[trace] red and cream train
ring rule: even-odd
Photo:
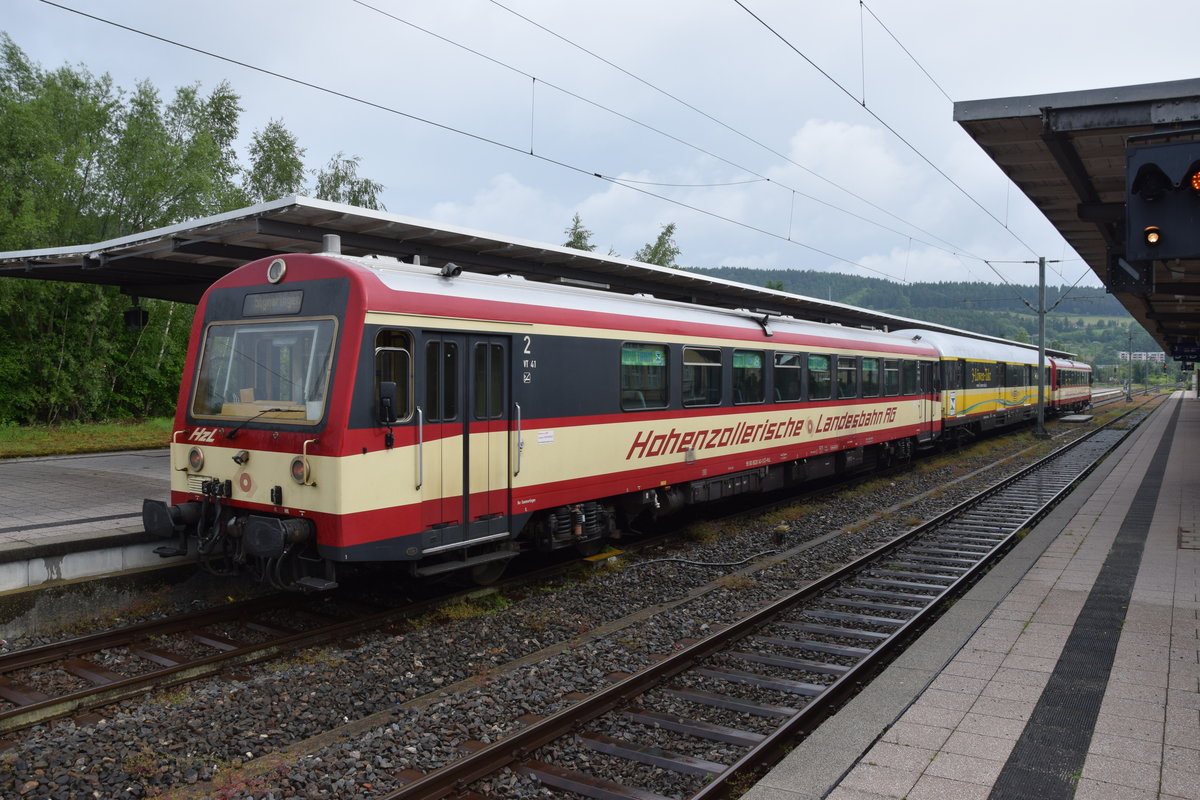
[[[290,254],[248,263],[212,285],[197,309],[173,435],[171,502],[144,501],[144,527],[177,543],[158,548],[166,556],[196,546],[202,560],[292,589],[332,588],[343,565],[391,562],[418,576],[469,569],[479,581],[494,578],[520,549],[598,548],[612,531],[644,513],[659,515],[738,493],[763,491],[910,457],[916,448],[1033,418],[1037,409],[1037,353],[1027,347],[922,330],[884,332],[773,317],[768,321],[737,311],[549,283],[431,268],[384,258]],[[1056,357],[1047,364],[1046,404],[1051,413],[1085,408],[1090,402],[1090,367]]]

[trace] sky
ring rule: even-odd
[[[273,0],[55,0],[4,0],[0,28],[43,69],[79,64],[127,89],[147,79],[169,100],[176,87],[197,83],[206,92],[226,80],[240,96],[243,110],[238,148],[244,162],[251,134],[276,119],[296,135],[312,170],[339,152],[361,158],[360,174],[384,184],[381,199],[391,213],[522,239],[561,245],[576,213],[599,251],[629,257],[674,222],[679,266],[826,270],[894,280],[1036,283],[1038,255],[1051,259],[1050,284],[1100,284],[1052,226],[952,119],[955,102],[1200,78],[1193,40],[1200,7],[1194,0],[1147,0],[1134,6],[1113,0],[1012,0],[990,3],[939,0]],[[82,16],[64,7],[161,37],[155,39]]]

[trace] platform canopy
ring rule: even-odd
[[[533,280],[560,282],[623,293],[646,293],[665,299],[742,310],[769,330],[771,316],[781,316],[875,329],[925,328],[995,341],[1004,341],[928,322],[884,314],[846,305],[565,247],[522,240],[304,197],[290,197],[207,218],[98,243],[26,251],[0,252],[0,276],[113,285],[127,295],[197,303],[209,284],[241,265],[263,257],[296,252],[321,252],[325,235],[339,235],[341,252],[348,255],[384,255],[437,267],[452,263],[470,271],[496,274],[511,273]],[[1069,356],[1066,352],[1048,350],[1052,355]]]
[[[1139,261],[1127,252],[1127,149],[1154,143],[1196,142],[1200,154],[1200,79],[1073,92],[955,103],[954,118],[1055,226],[1105,285],[1170,356],[1183,357],[1200,346],[1200,258]]]

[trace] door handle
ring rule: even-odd
[[[418,436],[417,459],[417,476],[415,488],[418,490],[422,488],[423,482],[423,411],[421,407],[416,406]]]
[[[519,403],[514,403],[516,419],[516,433],[517,437],[516,446],[516,467],[514,475],[520,475],[522,455],[524,444],[522,433],[522,410]]]

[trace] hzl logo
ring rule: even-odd
[[[217,433],[217,429],[197,428],[188,437],[189,441],[198,442],[212,443],[215,439]]]

